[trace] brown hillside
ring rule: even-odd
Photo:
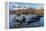
[[[22,9],[16,10],[16,14],[33,14],[40,15],[44,15],[44,9],[40,9],[38,10],[30,8],[26,9]]]

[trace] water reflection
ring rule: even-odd
[[[35,15],[19,15],[21,16],[13,15],[9,15],[9,27],[12,28],[19,28],[30,27],[39,27],[42,26],[40,27],[44,26],[44,17],[42,17]]]

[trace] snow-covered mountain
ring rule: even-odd
[[[22,9],[31,8],[35,8],[40,9],[38,8],[43,8],[45,6],[43,4],[35,3],[26,3],[14,2],[9,2],[9,9],[11,10]]]

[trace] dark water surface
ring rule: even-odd
[[[37,27],[43,27],[44,25],[44,17],[45,16],[41,17],[39,21],[32,23],[28,25],[27,25],[23,23],[21,27],[22,27],[22,28],[27,26],[28,27],[34,27],[32,26]],[[9,15],[9,27],[11,28],[15,28],[15,22],[11,19],[15,19],[13,18],[17,15]],[[27,22],[32,19],[29,19],[33,17],[31,16],[35,17],[33,16],[37,16],[35,15],[24,15],[26,19]],[[23,18],[18,18],[21,20]]]

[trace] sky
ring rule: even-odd
[[[9,2],[9,8],[10,10],[14,10],[14,8],[41,8],[39,7],[43,8],[44,6],[44,4],[36,3],[27,3],[15,2]]]

